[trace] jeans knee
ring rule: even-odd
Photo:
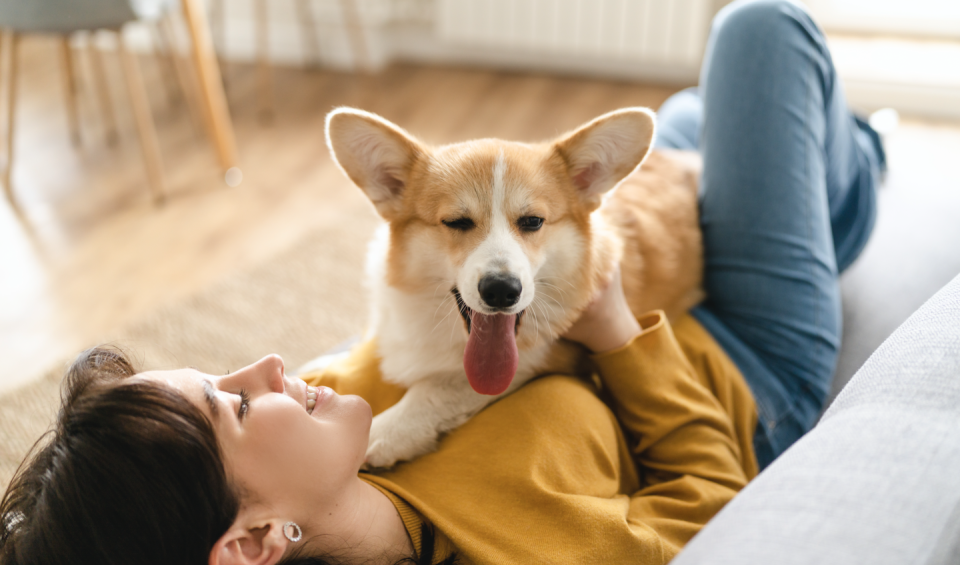
[[[655,144],[657,148],[688,150],[697,150],[699,145],[700,131],[702,120],[703,108],[702,101],[695,87],[686,89],[673,95],[665,101],[658,111],[657,116],[658,123]]]
[[[743,72],[754,78],[758,75],[775,76],[790,68],[794,72],[803,72],[805,68],[817,73],[825,93],[829,93],[834,83],[832,62],[824,35],[803,6],[791,0],[739,0],[724,8],[714,20],[708,51],[712,51],[715,58],[737,63],[723,67],[725,72]],[[809,64],[813,67],[803,67]]]
[[[805,8],[800,4],[792,0],[738,0],[723,8],[717,15],[713,24],[713,32],[718,42],[731,40],[740,42],[754,40],[760,45],[765,45],[770,38],[786,38],[798,32],[810,39],[817,39],[818,44],[822,42],[822,35]]]

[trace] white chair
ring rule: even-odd
[[[17,77],[18,43],[24,34],[38,33],[59,35],[62,47],[68,103],[68,117],[74,142],[79,142],[79,127],[76,107],[72,52],[69,42],[70,34],[80,31],[108,30],[118,32],[130,21],[159,22],[177,3],[182,5],[192,43],[192,59],[196,67],[200,99],[200,113],[223,170],[228,173],[237,166],[236,145],[216,62],[213,58],[209,36],[199,0],[0,0],[0,28],[6,31],[6,48],[0,50],[9,52],[10,64],[7,101],[6,163],[0,175],[8,200],[15,205],[11,175],[13,163]],[[117,44],[140,141],[149,186],[156,201],[161,201],[165,195],[162,161],[148,101],[136,57],[127,50],[122,33],[117,34]],[[112,123],[107,92],[97,50],[91,51],[94,76],[109,131]],[[177,77],[184,80],[186,72],[178,67]]]
[[[120,30],[127,22],[144,19],[156,19],[168,9],[170,0],[28,0],[0,0],[0,27],[7,30],[7,42],[11,63],[8,83],[6,161],[3,173],[3,183],[8,199],[14,203],[11,175],[14,162],[14,141],[18,68],[18,47],[22,35],[30,33],[60,34],[68,91],[68,113],[74,142],[79,141],[72,56],[72,51],[69,45],[69,34],[77,31],[107,29]],[[127,50],[122,34],[118,34],[118,48],[139,136],[149,184],[155,199],[161,200],[165,195],[161,157],[148,101],[136,57]],[[96,73],[101,79],[103,73]]]
[[[254,0],[254,11],[258,92],[261,119],[268,122],[273,116],[274,106],[269,58],[268,35],[268,0]],[[340,7],[348,34],[355,68],[362,72],[371,72],[371,66],[363,33],[361,18],[355,0],[339,0]],[[294,0],[301,25],[301,35],[306,66],[317,65],[320,57],[318,39],[316,35],[316,23],[311,6],[310,0]],[[225,0],[210,0],[211,22],[213,34],[217,39],[220,59],[220,67],[224,67],[223,53],[225,49],[226,19]]]

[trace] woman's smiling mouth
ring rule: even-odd
[[[324,386],[317,387],[309,386],[306,387],[306,400],[305,402],[307,413],[312,414],[318,405],[322,403],[329,395],[333,391],[329,388]]]

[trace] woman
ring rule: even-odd
[[[426,564],[450,558],[480,562],[666,562],[756,473],[812,425],[828,391],[839,342],[840,313],[837,275],[859,254],[873,225],[875,181],[884,158],[878,140],[848,114],[822,35],[804,11],[789,1],[734,3],[714,23],[699,91],[676,95],[661,109],[660,146],[700,150],[704,158],[701,212],[705,241],[707,302],[672,326],[657,312],[637,320],[629,312],[616,276],[566,336],[593,351],[601,387],[559,375],[538,379],[491,406],[442,440],[436,452],[382,473],[360,473],[371,414],[390,405],[403,393],[379,382],[374,344],[363,344],[344,364],[301,380],[285,377],[281,360],[274,355],[221,378],[189,370],[136,373],[120,355],[106,350],[87,352],[71,369],[55,436],[18,474],[0,509],[2,563],[234,563],[320,562],[305,556],[323,555],[327,561],[392,563],[412,556]],[[323,384],[367,398],[338,394]]]

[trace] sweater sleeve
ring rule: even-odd
[[[714,395],[697,377],[682,351],[663,312],[654,312],[639,319],[643,331],[626,345],[616,350],[593,356],[603,385],[612,399],[613,409],[624,430],[630,449],[641,475],[640,488],[631,495],[627,519],[632,527],[657,532],[667,554],[675,553],[746,484],[747,480],[733,423]]]

